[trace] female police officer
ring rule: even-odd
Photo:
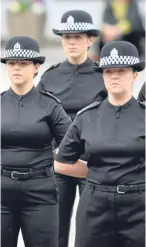
[[[61,36],[62,46],[68,59],[62,63],[50,68],[44,73],[38,86],[41,89],[51,92],[60,99],[65,110],[69,116],[73,119],[75,118],[77,112],[89,104],[97,100],[101,100],[107,95],[104,89],[103,79],[100,73],[98,73],[92,68],[93,62],[88,57],[88,50],[94,42],[95,37],[99,35],[99,31],[94,27],[92,17],[87,12],[79,10],[72,10],[67,12],[62,16],[60,28],[52,30],[55,34]],[[59,188],[60,227],[59,242],[59,247],[68,247],[68,238],[73,205],[75,200],[76,191],[76,187],[79,186],[79,192],[82,193],[85,185],[85,179],[81,179],[70,176],[58,175],[56,177],[57,184]]]
[[[77,214],[76,237],[76,247],[133,247],[144,247],[144,212],[145,208],[144,203],[144,189],[145,175],[144,171],[145,157],[145,109],[144,104],[138,102],[132,96],[132,86],[137,76],[137,71],[144,70],[144,62],[139,62],[138,52],[134,45],[125,41],[115,41],[104,46],[101,52],[100,64],[98,70],[103,71],[103,76],[105,85],[108,92],[108,98],[101,102],[94,103],[80,111],[66,134],[60,146],[55,165],[56,172],[79,177],[83,177],[87,176],[87,185],[81,197]],[[89,158],[88,163],[88,171],[85,162],[78,160],[80,156],[84,152],[88,154]]]
[[[56,186],[54,180],[54,174],[52,166],[52,148],[51,141],[54,136],[58,146],[71,122],[70,119],[64,111],[58,99],[48,93],[41,92],[33,86],[33,77],[38,73],[40,66],[45,61],[45,57],[40,56],[38,43],[29,37],[20,36],[11,38],[6,45],[5,53],[5,57],[1,59],[1,62],[6,64],[6,68],[11,84],[10,89],[2,93],[1,102],[1,111],[2,115],[1,126],[1,161],[2,165],[1,192],[2,215],[1,218],[1,245],[4,247],[16,247],[19,230],[21,228],[26,247],[50,247],[58,247],[58,234],[59,224],[58,219],[59,217]]]

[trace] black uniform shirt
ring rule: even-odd
[[[66,61],[62,63],[57,67],[49,70],[44,73],[38,86],[42,90],[51,92],[60,100],[62,104],[64,109],[71,118],[74,119],[77,112],[88,105],[97,100],[103,100],[107,95],[104,86],[103,78],[101,74],[94,71],[93,66],[93,62],[89,58],[82,64],[78,65],[74,65]],[[100,91],[100,96],[99,94]]]
[[[55,137],[56,141],[59,145],[67,130],[71,122],[70,118],[67,115],[63,109],[58,99],[53,98],[52,96],[41,93],[39,90],[33,87],[33,89],[24,96],[19,96],[11,89],[3,93],[1,97],[1,162],[3,166],[20,167],[36,167],[46,165],[52,165],[52,147],[51,142],[53,137]]]
[[[145,91],[145,85],[146,83],[144,83],[138,95],[138,101],[141,101],[142,102],[146,100]]]
[[[83,110],[79,113],[70,127],[61,144],[59,150],[56,160],[65,163],[75,163],[79,158],[81,153],[87,153],[89,157],[88,165],[89,169],[88,176],[88,180],[100,184],[124,184],[128,183],[131,184],[144,182],[144,177],[145,175],[144,170],[145,148],[145,111],[144,106],[140,104],[133,98],[123,106],[116,107],[109,103],[108,98],[99,104],[95,103],[91,106]]]

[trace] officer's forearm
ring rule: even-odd
[[[87,166],[87,162],[86,162],[82,160],[78,160],[77,162],[73,164],[69,164],[61,163],[57,161],[54,161],[54,166],[55,172],[61,174],[69,176],[77,177],[82,178],[86,178],[87,176],[88,170]]]

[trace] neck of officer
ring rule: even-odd
[[[32,89],[34,85],[33,86],[33,81],[31,82],[27,83],[29,82],[19,85],[17,85],[13,83],[11,85],[12,90],[18,95],[24,95],[28,93]]]
[[[83,55],[78,57],[68,57],[68,61],[72,64],[78,65],[83,63],[87,60],[88,56],[87,52],[86,54]]]
[[[133,96],[132,92],[126,92],[122,94],[114,94],[108,93],[108,101],[113,105],[118,106],[126,104]]]

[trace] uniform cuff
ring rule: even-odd
[[[59,155],[61,154],[56,154],[55,160],[58,162],[63,163],[69,164],[73,164],[77,162],[76,161],[79,159],[73,159],[70,157],[66,157]]]

